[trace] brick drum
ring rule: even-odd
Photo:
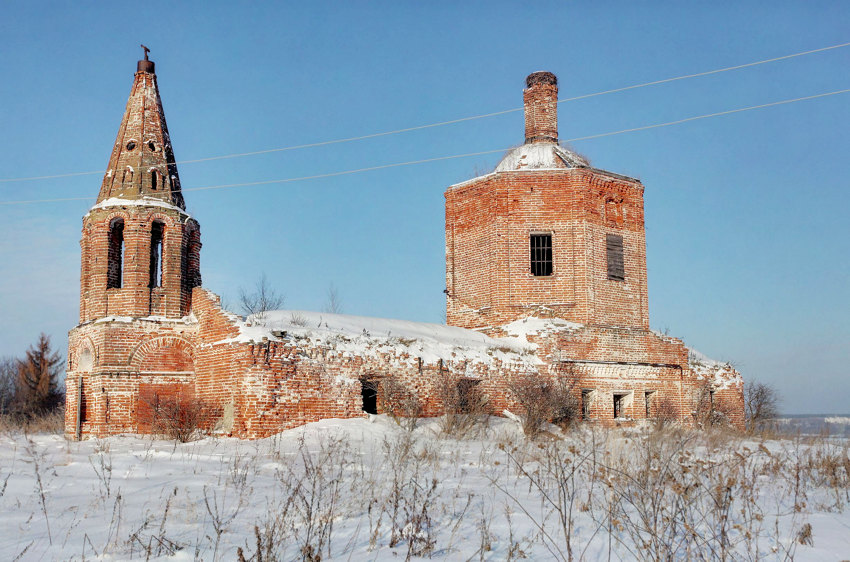
[[[361,416],[390,409],[386,388],[400,388],[417,403],[423,416],[441,415],[446,386],[475,387],[493,414],[519,410],[509,386],[527,376],[567,380],[589,424],[629,425],[666,415],[688,425],[720,415],[740,428],[743,423],[743,379],[730,365],[714,362],[688,349],[681,340],[649,331],[643,194],[644,187],[638,180],[591,167],[584,158],[558,145],[556,76],[536,71],[525,80],[525,143],[509,152],[492,173],[449,187],[445,194],[447,326],[324,314],[271,312],[263,318],[242,318],[222,309],[218,297],[200,286],[200,225],[186,211],[152,61],[140,61],[97,202],[82,219],[80,323],[70,331],[67,384],[66,435],[71,438],[157,431],[161,405],[169,401],[200,406],[202,425],[220,434],[254,439],[323,418]]]

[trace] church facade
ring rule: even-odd
[[[743,381],[730,365],[714,362],[686,348],[682,341],[649,330],[643,196],[644,186],[637,180],[591,167],[585,159],[558,144],[556,76],[544,71],[528,76],[525,91],[525,143],[508,152],[492,173],[449,187],[446,193],[446,270],[447,326],[402,321],[294,311],[270,311],[244,319],[222,309],[218,297],[201,286],[199,223],[187,213],[152,63],[141,60],[96,203],[82,219],[80,323],[70,331],[66,383],[66,434],[68,438],[154,432],[167,404],[179,403],[199,411],[207,428],[223,434],[255,439],[322,418],[363,416],[393,408],[387,394],[402,392],[420,415],[440,415],[446,408],[446,385],[477,391],[492,414],[521,413],[513,389],[522,380],[556,380],[566,383],[584,420],[608,427],[664,417],[690,425],[718,415],[739,428],[743,423]]]

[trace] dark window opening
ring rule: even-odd
[[[134,173],[133,169],[128,167],[129,168],[125,169],[122,177],[122,183],[132,183],[133,179],[133,175]]]
[[[624,409],[626,405],[627,393],[614,393],[613,397],[614,419],[623,417]]]
[[[152,222],[151,233],[150,266],[149,288],[162,287],[162,250],[164,225],[158,221]]]
[[[158,177],[158,172],[154,170],[152,171],[151,172],[151,186],[152,190],[156,190],[157,189]]]
[[[710,406],[712,413],[715,409],[715,390],[710,390],[709,393],[709,398]]]
[[[594,390],[583,389],[581,392],[581,415],[583,420],[587,420],[590,419],[590,411],[593,395]]]
[[[136,145],[135,141],[129,141],[126,146],[127,150],[130,151],[134,150],[136,146]]]
[[[606,238],[607,264],[607,277],[609,280],[624,281],[625,276],[624,271],[623,242],[623,237],[619,235],[608,234]]]
[[[123,279],[124,229],[124,223],[123,219],[117,218],[110,222],[107,273],[107,288],[121,288]]]
[[[361,384],[362,408],[363,411],[370,414],[377,414],[378,390],[379,382],[375,379],[364,378],[360,380]]]
[[[82,424],[88,422],[87,407],[87,400],[84,383],[80,378],[78,393],[77,436],[79,437]]]
[[[147,145],[149,149],[151,152],[155,152],[156,150],[156,146],[154,142],[152,141],[148,141]]]
[[[182,288],[189,293],[194,287],[201,286],[201,279],[199,263],[199,255],[201,246],[200,239],[200,234],[198,230],[190,226],[185,235],[187,239],[183,246],[183,250],[181,256],[181,266]]]
[[[537,276],[548,276],[552,275],[553,269],[552,238],[552,234],[530,234],[530,266],[532,275]]]
[[[644,393],[645,403],[645,418],[652,418],[652,413],[655,391],[647,391]]]
[[[458,409],[460,413],[473,413],[480,401],[478,393],[477,386],[481,380],[462,378],[457,382],[458,402]]]

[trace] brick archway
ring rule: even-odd
[[[178,373],[193,374],[195,350],[193,345],[185,339],[175,336],[164,336],[144,341],[139,344],[133,352],[130,359],[130,365],[133,371],[152,373]]]

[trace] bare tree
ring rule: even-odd
[[[0,414],[4,414],[8,413],[15,395],[16,384],[17,380],[17,361],[11,357],[2,357],[0,360]]]
[[[744,393],[746,417],[748,430],[753,431],[762,427],[777,417],[779,413],[778,408],[780,398],[776,389],[770,385],[759,381],[754,380],[746,384]]]
[[[342,300],[338,290],[332,282],[329,286],[326,294],[327,298],[323,311],[327,313],[341,314],[343,311]]]
[[[254,289],[250,291],[240,287],[240,293],[239,300],[242,311],[246,316],[253,316],[258,322],[262,322],[265,318],[267,312],[279,309],[284,305],[285,300],[285,296],[276,292],[269,284],[265,273],[262,273],[259,279],[256,281]]]
[[[17,376],[13,409],[22,414],[39,414],[50,410],[61,404],[64,397],[59,387],[58,379],[63,369],[64,363],[58,351],[52,350],[49,336],[41,332],[38,342],[27,350],[24,358],[16,361]]]

